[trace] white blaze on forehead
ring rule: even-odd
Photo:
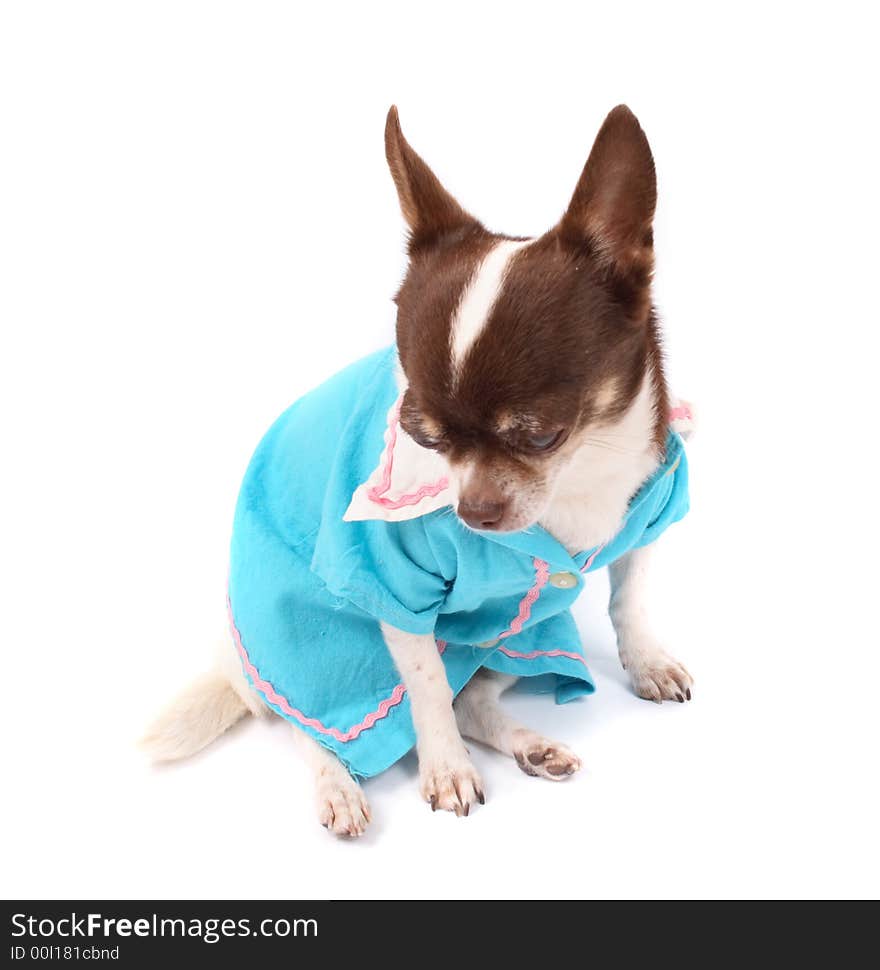
[[[453,373],[457,371],[467,353],[483,329],[501,290],[508,265],[515,253],[530,243],[530,240],[504,240],[496,244],[483,259],[474,276],[465,289],[452,322],[450,333],[450,344]]]

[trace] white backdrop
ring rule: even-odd
[[[0,296],[3,439],[2,503],[4,895],[15,897],[510,897],[876,895],[878,891],[876,541],[878,171],[876,33],[865,4],[604,4],[578,3],[308,4],[155,2],[5,3],[0,12]],[[659,178],[657,301],[665,321],[673,387],[700,405],[702,426],[691,448],[693,513],[664,540],[656,599],[669,645],[697,678],[692,704],[653,706],[628,691],[603,611],[606,578],[594,578],[578,610],[599,692],[583,703],[557,708],[547,699],[515,699],[511,706],[541,729],[573,744],[586,766],[573,781],[554,787],[477,747],[489,802],[467,820],[432,813],[420,802],[411,758],[366,786],[377,822],[360,844],[335,843],[314,821],[308,779],[283,724],[245,724],[191,763],[158,771],[144,766],[132,744],[156,708],[205,664],[222,633],[227,541],[238,483],[260,434],[291,400],[348,362],[392,339],[392,296],[403,270],[401,219],[381,148],[385,110],[398,102],[406,135],[463,203],[493,228],[528,235],[549,227],[562,211],[605,112],[624,101],[639,115],[654,148]]]

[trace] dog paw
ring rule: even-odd
[[[343,778],[335,777],[323,779],[319,782],[317,796],[318,813],[320,823],[335,835],[356,838],[363,834],[371,818],[369,807],[362,790],[349,776]]]
[[[517,731],[514,738],[513,756],[521,770],[528,775],[541,777],[554,781],[563,781],[581,768],[581,761],[573,752],[564,745],[544,738],[530,731]]]
[[[482,781],[463,749],[460,755],[437,757],[420,758],[420,786],[422,797],[431,805],[432,811],[440,810],[451,811],[457,816],[467,816],[472,806],[478,803],[485,804]]]
[[[626,665],[636,694],[645,699],[660,703],[665,700],[673,700],[681,703],[691,700],[693,680],[685,667],[664,653],[661,653],[638,659]]]

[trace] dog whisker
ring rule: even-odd
[[[585,438],[584,445],[591,447],[605,450],[620,455],[634,457],[638,455],[642,449],[632,448],[627,448],[614,442],[606,440],[594,438]]]

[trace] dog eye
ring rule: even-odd
[[[411,409],[402,411],[399,419],[401,428],[420,446],[427,449],[443,452],[446,448],[445,436],[432,435],[424,427],[422,417],[415,411]]]
[[[424,448],[441,452],[445,450],[446,444],[443,439],[434,438],[426,434],[419,428],[414,428],[408,431],[409,435],[419,445]]]
[[[564,429],[560,429],[556,431],[526,436],[525,443],[529,449],[535,451],[546,451],[559,442],[563,434]]]

